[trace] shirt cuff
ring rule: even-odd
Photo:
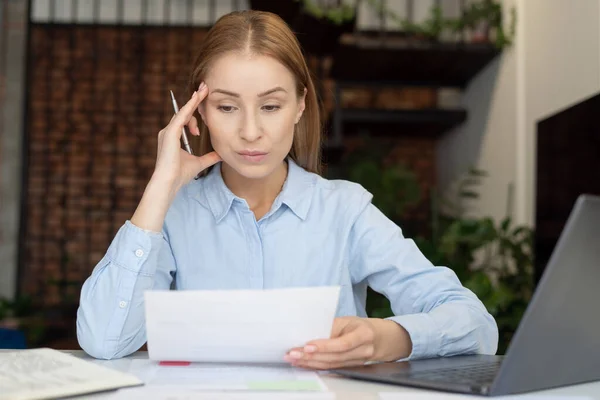
[[[138,227],[127,220],[117,233],[107,252],[108,259],[120,267],[137,273],[151,276],[155,273],[157,266],[157,262],[147,262],[157,259],[159,250],[163,241],[163,237],[162,233],[145,230]]]
[[[408,333],[412,342],[412,350],[410,355],[406,358],[398,361],[437,357],[440,350],[442,340],[434,321],[431,316],[425,313],[412,314],[390,317],[386,319],[396,322],[404,328]]]

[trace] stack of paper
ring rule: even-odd
[[[52,349],[41,348],[35,349],[4,352],[0,352],[0,400],[30,400],[59,398],[116,389],[126,387],[142,385],[142,381],[135,376],[110,369]]]

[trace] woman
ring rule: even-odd
[[[150,289],[207,289],[276,288],[299,286],[340,285],[341,289],[338,311],[330,338],[317,340],[288,352],[284,359],[295,366],[323,369],[362,364],[368,361],[389,361],[472,353],[496,353],[498,336],[496,323],[473,293],[463,287],[451,269],[432,266],[412,241],[403,237],[400,229],[371,204],[371,195],[359,185],[344,181],[329,181],[319,176],[320,122],[314,85],[294,34],[278,16],[266,12],[248,11],[226,14],[213,27],[202,44],[191,77],[191,98],[159,134],[156,167],[133,217],[121,227],[105,255],[83,286],[77,322],[78,339],[82,348],[92,356],[107,359],[129,355],[145,343],[143,291]],[[365,307],[367,286],[389,297],[395,316],[388,319],[366,318]],[[180,136],[184,125],[201,140],[199,158],[181,150]],[[197,109],[200,119],[193,116]]]

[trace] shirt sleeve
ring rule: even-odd
[[[144,291],[154,289],[169,289],[176,269],[175,262],[165,233],[157,233],[144,230],[127,221],[119,230],[109,247],[105,255],[95,267],[91,275],[85,282],[82,288],[77,316],[77,338],[82,349],[95,358],[108,359],[123,357],[136,351],[146,342],[144,302]]]
[[[351,229],[350,240],[351,257],[350,262],[353,285],[366,281],[372,289],[386,296],[390,301],[394,315],[391,319],[407,330],[412,341],[412,352],[408,359],[426,358],[464,354],[495,354],[498,346],[498,330],[496,322],[473,292],[463,286],[453,271],[447,267],[433,266],[421,252],[413,241],[404,237],[400,228],[371,203],[371,195],[366,191],[361,200],[361,210]]]

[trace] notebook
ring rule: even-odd
[[[140,386],[144,383],[133,375],[110,369],[59,351],[47,348],[34,349],[0,352],[0,400],[26,400],[53,399],[119,389],[125,387]]]

